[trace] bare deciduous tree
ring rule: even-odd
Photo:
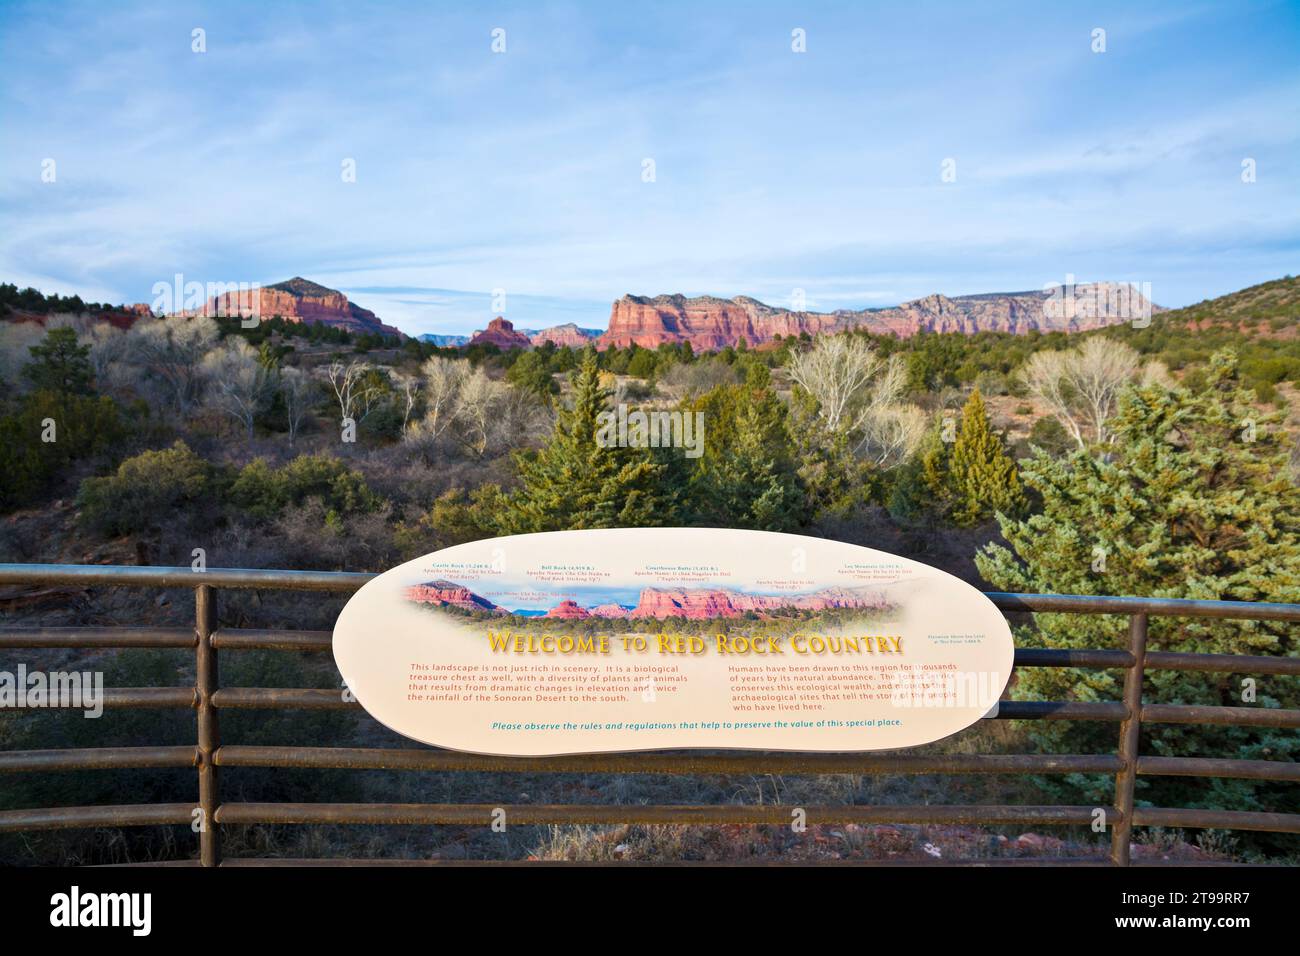
[[[286,367],[280,373],[280,390],[286,411],[289,443],[293,445],[309,406],[314,386],[307,374],[298,368]]]
[[[463,382],[456,397],[454,414],[458,427],[458,436],[463,446],[477,458],[484,456],[499,425],[496,417],[503,411],[512,390],[503,382],[492,379],[482,368],[474,370]]]
[[[721,360],[710,358],[706,358],[693,362],[672,364],[662,378],[662,385],[677,398],[693,399],[719,386],[736,384],[738,377],[734,369]]]
[[[1091,444],[1110,444],[1114,437],[1106,427],[1106,423],[1115,413],[1119,397],[1125,388],[1137,382],[1168,379],[1164,367],[1155,361],[1143,364],[1139,354],[1126,343],[1100,336],[1089,339],[1077,348],[1065,351],[1034,353],[1021,370],[1020,378],[1031,395],[1044,403],[1081,449]]]
[[[867,386],[885,369],[886,363],[866,340],[854,335],[820,336],[810,350],[792,355],[788,368],[791,379],[802,387],[817,402],[820,415],[831,432],[850,424],[854,405],[861,403]]]
[[[336,360],[327,367],[326,375],[338,401],[341,419],[350,419],[359,424],[381,404],[387,392],[381,376],[374,367],[367,362],[354,360],[345,365],[342,361]]]
[[[421,370],[424,383],[424,414],[406,430],[405,439],[427,451],[431,450],[438,439],[454,422],[459,393],[470,372],[470,363],[466,360],[455,360],[434,355],[426,361]]]
[[[219,327],[212,318],[173,316],[161,319],[143,319],[131,327],[129,344],[133,360],[143,367],[147,375],[162,385],[169,402],[182,418],[187,416],[200,399],[204,377],[201,366],[203,358],[219,339]]]
[[[403,410],[402,431],[404,435],[408,430],[412,413],[418,401],[423,384],[422,379],[418,376],[394,373],[394,376]]]
[[[856,439],[854,451],[882,466],[889,466],[907,458],[919,447],[926,425],[925,415],[918,407],[902,402],[907,392],[906,370],[901,357],[895,355],[886,360],[879,356],[869,343],[854,335],[821,336],[811,349],[793,356],[789,368],[790,377],[816,400],[819,414],[829,430],[850,432]]]
[[[230,338],[222,347],[212,350],[203,359],[202,368],[208,380],[207,399],[211,407],[231,418],[244,427],[249,440],[253,438],[255,417],[264,409],[274,390],[272,375],[258,359],[258,353],[242,338]]]

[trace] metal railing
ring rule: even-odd
[[[1142,688],[1147,669],[1300,676],[1300,657],[1216,655],[1147,651],[1147,619],[1160,616],[1300,622],[1300,605],[1140,598],[991,593],[987,595],[1003,613],[1123,614],[1130,620],[1127,649],[1015,649],[1015,666],[1124,669],[1121,702],[1001,701],[995,719],[1081,720],[1119,723],[1116,754],[1078,755],[1041,754],[765,753],[621,753],[528,758],[479,755],[435,749],[248,746],[221,743],[221,711],[236,709],[360,709],[337,690],[222,687],[218,675],[218,652],[238,649],[325,652],[332,648],[330,631],[223,629],[217,624],[216,591],[223,588],[353,593],[374,575],[302,571],[0,564],[0,585],[98,585],[194,589],[195,628],[92,627],[0,629],[0,648],[193,648],[196,658],[194,687],[107,688],[105,708],[188,708],[197,711],[196,745],[0,752],[0,772],[78,771],[117,768],[194,768],[199,802],[27,809],[0,811],[0,831],[190,824],[200,819],[198,865],[219,866],[223,824],[488,824],[502,808],[512,824],[789,824],[789,807],[766,805],[514,805],[222,802],[219,784],[222,767],[324,768],[545,773],[766,774],[1115,774],[1114,804],[1104,809],[1111,832],[1110,857],[984,860],[978,863],[1071,863],[1128,866],[1133,827],[1188,827],[1300,833],[1300,814],[1134,806],[1137,776],[1193,776],[1300,782],[1300,762],[1140,755],[1139,736],[1143,722],[1300,729],[1300,710],[1143,703]],[[1091,825],[1096,811],[1092,806],[882,805],[806,807],[806,823]],[[411,864],[409,860],[336,860],[230,859],[224,865],[329,864]]]

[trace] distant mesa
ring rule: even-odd
[[[549,342],[558,347],[582,348],[602,335],[602,330],[578,327],[575,323],[567,323],[535,332],[530,335],[530,342],[535,348]]]
[[[595,606],[590,609],[590,614],[593,616],[611,619],[627,618],[633,608],[616,604],[608,603]]]
[[[516,330],[511,322],[500,316],[490,321],[487,328],[474,333],[469,342],[470,345],[491,344],[503,350],[531,347],[532,343],[528,335]]]
[[[418,341],[440,347],[460,347],[468,344],[470,340],[470,335],[425,333],[417,336]]]
[[[186,315],[241,316],[253,307],[252,296],[257,295],[256,314],[264,319],[278,317],[293,323],[314,323],[344,330],[350,333],[405,337],[399,330],[380,321],[374,313],[353,303],[342,293],[301,277],[294,278],[251,291],[231,291],[210,299],[202,309],[188,311]]]

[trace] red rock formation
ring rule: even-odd
[[[561,601],[557,606],[549,610],[545,616],[549,618],[576,619],[585,619],[592,615],[570,598]]]
[[[487,329],[476,332],[470,340],[470,345],[481,344],[492,344],[504,350],[516,348],[529,348],[532,344],[528,336],[515,330],[512,323],[502,317],[496,317],[489,322]]]
[[[838,608],[885,608],[888,600],[879,591],[837,587],[803,595],[751,595],[728,589],[643,588],[637,605],[628,616],[634,618],[660,618],[674,616],[699,619],[739,617],[749,612],[761,613],[793,608],[814,611]]]
[[[408,587],[405,591],[406,599],[416,603],[443,606],[452,606],[466,610],[490,611],[496,613],[505,613],[503,609],[462,586],[446,580],[438,580]]]
[[[531,344],[538,347],[549,340],[558,347],[567,346],[575,348],[581,348],[592,342],[602,334],[599,330],[582,328],[574,323],[566,323],[533,333],[530,337]]]
[[[264,319],[280,317],[290,322],[302,323],[311,322],[344,329],[348,332],[403,336],[399,330],[383,323],[370,311],[350,302],[344,294],[299,277],[254,290],[232,291],[215,297],[196,313],[214,316],[241,316],[249,314],[256,308],[256,315]]]
[[[614,619],[619,619],[628,617],[630,613],[628,609],[617,604],[603,604],[591,608],[589,612],[591,616]]]
[[[1079,284],[1070,288],[1069,295],[1051,291],[982,294],[951,298],[935,294],[891,308],[826,313],[785,311],[743,296],[728,300],[708,296],[689,298],[679,295],[644,297],[626,295],[613,304],[608,331],[598,339],[598,347],[637,345],[652,349],[662,343],[689,342],[696,351],[714,350],[746,340],[749,346],[759,346],[781,336],[841,331],[857,327],[907,338],[920,332],[956,332],[971,334],[983,331],[1026,333],[1032,330],[1074,332],[1127,322],[1144,312],[1163,312],[1138,293],[1116,284]]]
[[[834,328],[837,324],[836,316],[813,313],[781,311],[746,297],[726,300],[709,296],[692,298],[676,295],[649,298],[627,295],[615,302],[611,314],[609,328],[598,340],[598,347],[627,346],[634,343],[646,348],[656,348],[660,343],[689,342],[696,351],[715,350],[738,343],[742,337],[752,346],[769,341],[777,335],[798,335],[804,332],[812,334]]]

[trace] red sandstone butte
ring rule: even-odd
[[[528,336],[515,330],[512,323],[502,317],[496,317],[490,321],[486,329],[475,332],[470,341],[469,345],[484,344],[492,344],[503,350],[518,348],[529,348],[532,344]]]
[[[557,606],[549,610],[545,616],[549,618],[576,619],[584,619],[591,616],[588,611],[580,606],[573,600],[567,599],[561,601]]]
[[[501,608],[464,587],[445,580],[440,580],[408,587],[405,592],[407,599],[416,603],[443,606],[452,606],[466,610],[478,610],[504,613]]]
[[[350,302],[346,295],[299,276],[286,281],[254,290],[231,291],[210,299],[198,313],[213,316],[244,316],[253,308],[253,296],[256,295],[256,315],[263,319],[278,317],[293,323],[316,323],[343,329],[352,333],[368,333],[399,337],[403,335],[399,330],[380,321],[373,312]]]

